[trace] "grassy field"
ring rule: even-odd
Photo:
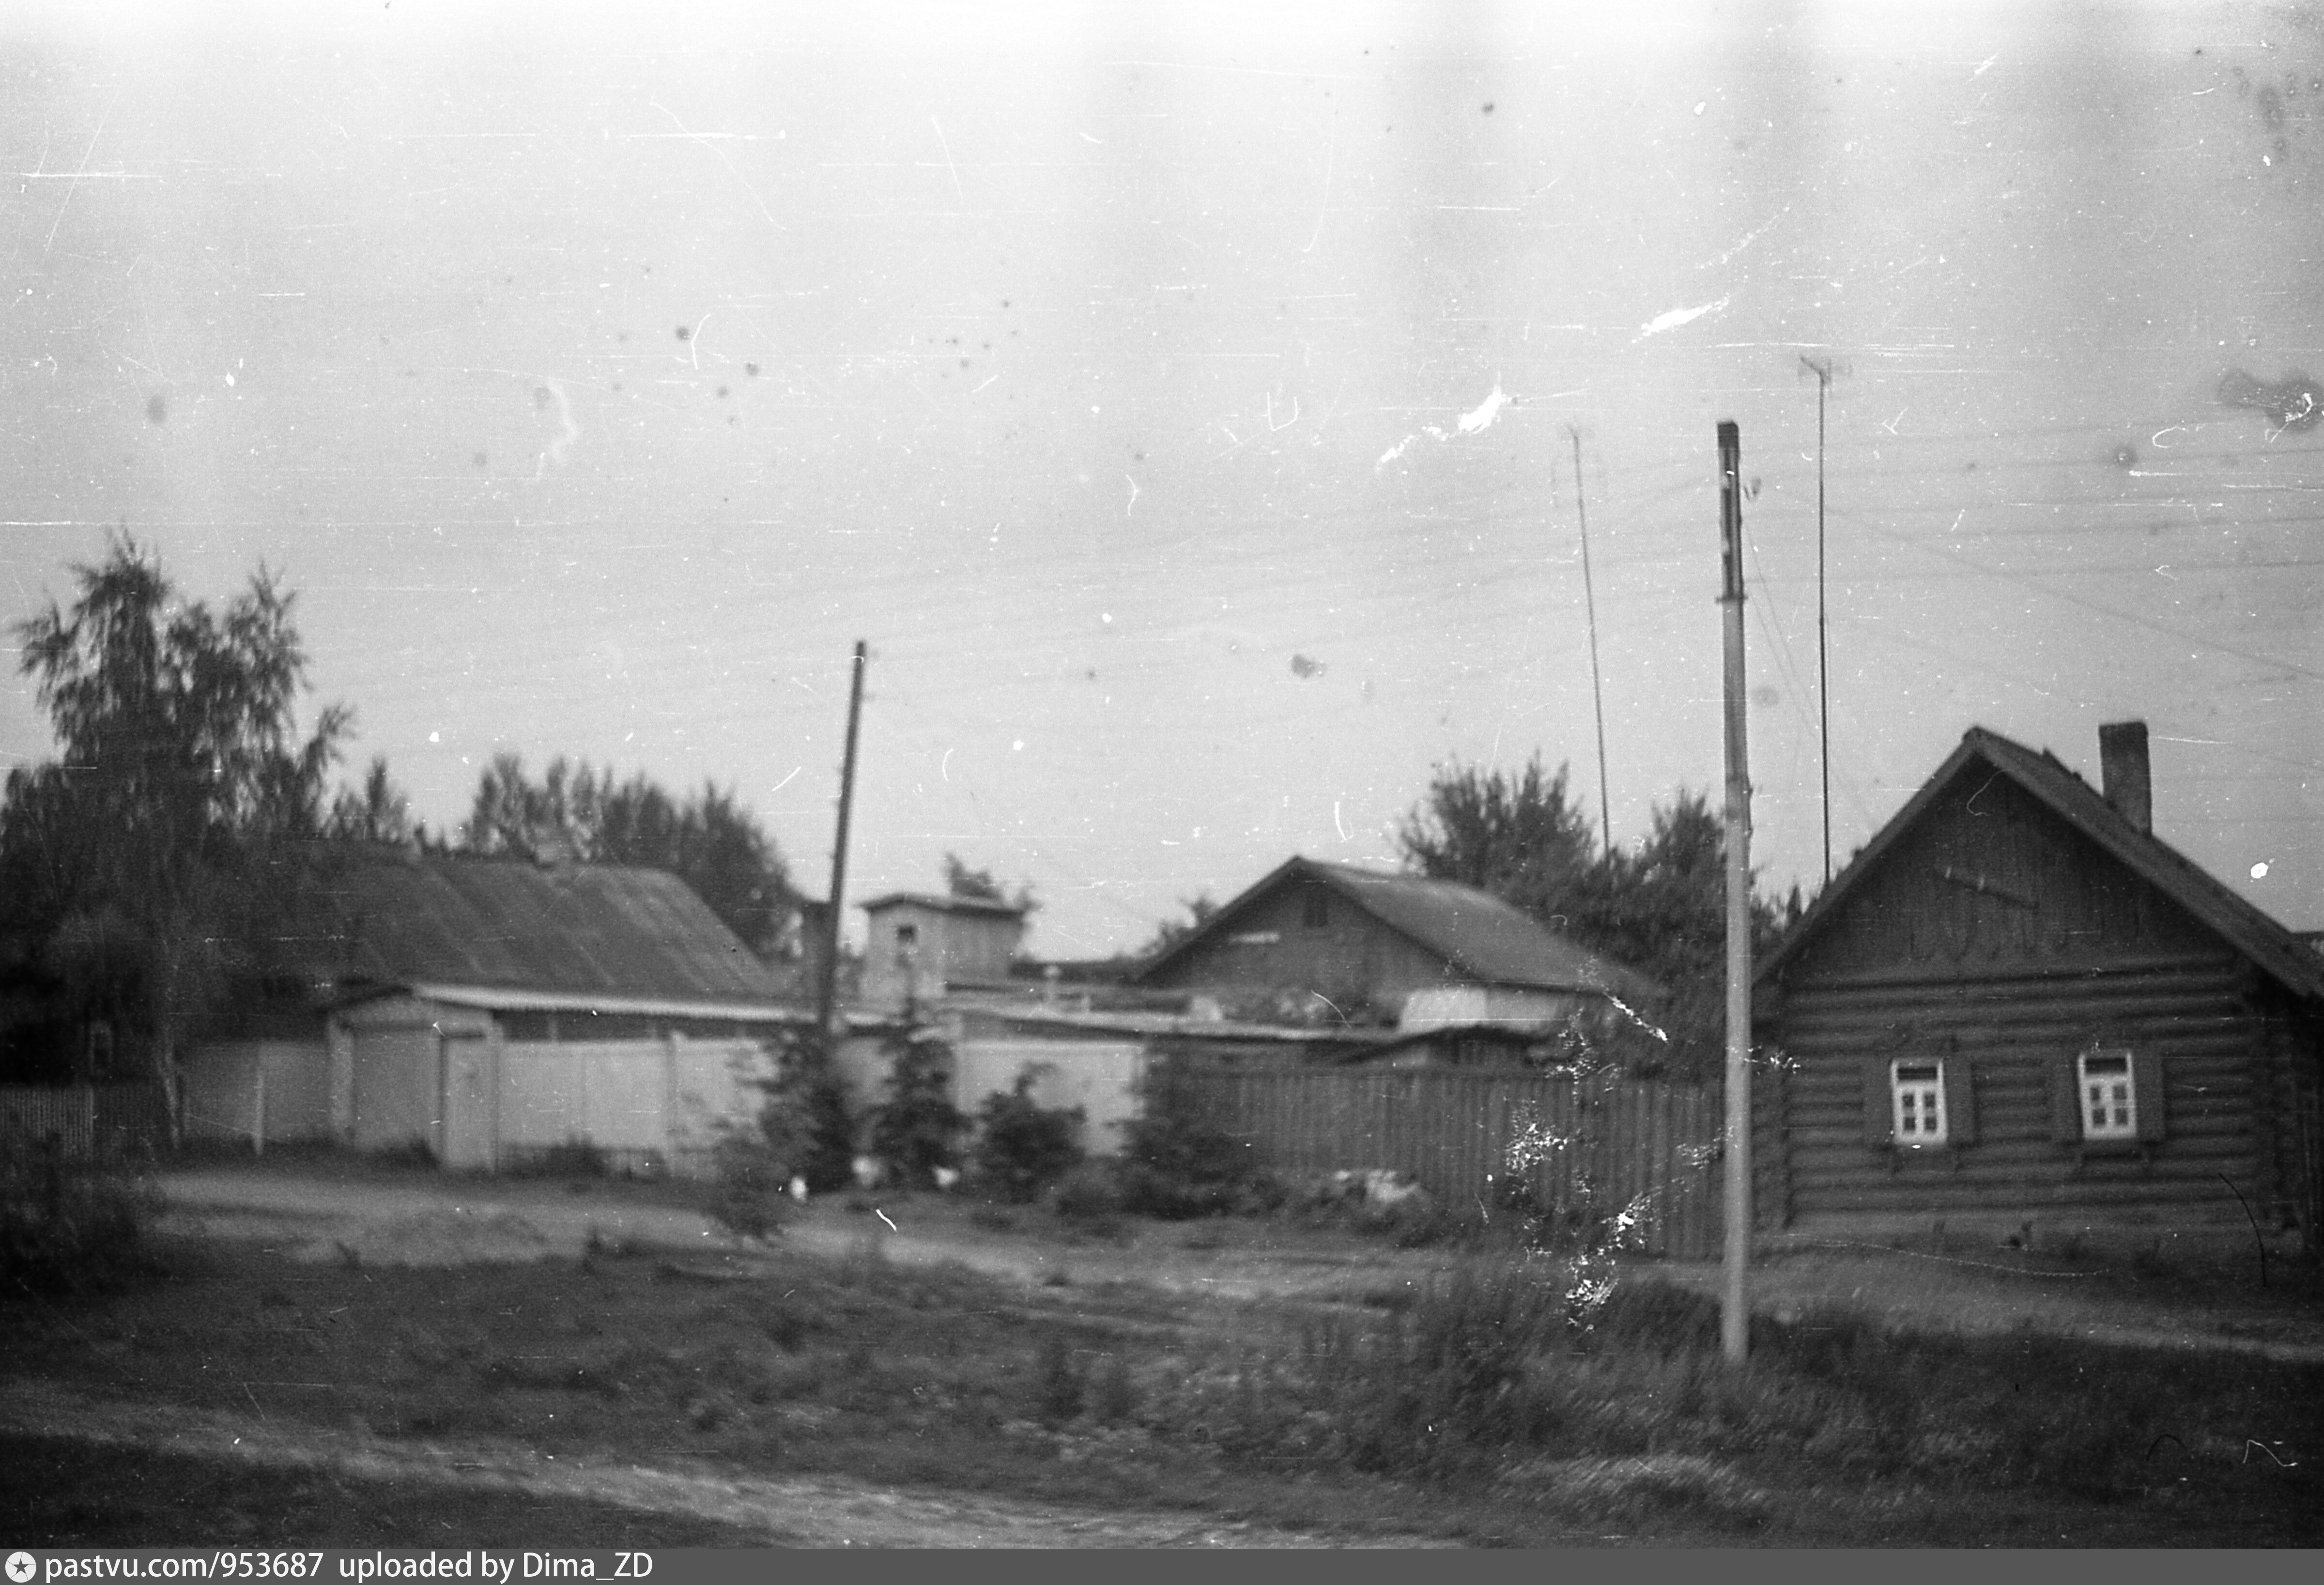
[[[1925,1336],[1832,1308],[1756,1322],[1753,1364],[1738,1374],[1719,1363],[1708,1298],[1635,1273],[1586,1315],[1560,1267],[1507,1249],[1449,1256],[1424,1280],[1392,1266],[1342,1297],[1203,1299],[1119,1276],[1075,1278],[1067,1261],[1037,1283],[888,1259],[868,1230],[837,1254],[784,1250],[748,1263],[604,1241],[576,1257],[427,1268],[303,1260],[236,1240],[157,1242],[149,1273],[99,1294],[7,1301],[0,1374],[51,1390],[111,1441],[14,1429],[0,1489],[36,1544],[538,1543],[545,1535],[666,1545],[781,1537],[779,1516],[756,1525],[461,1479],[502,1457],[604,1461],[1012,1500],[1072,1513],[1182,1516],[1189,1525],[1253,1523],[1336,1544],[1410,1534],[1471,1545],[1590,1544],[2314,1545],[2324,1539],[2324,1484],[2314,1455],[2324,1419],[2324,1367],[2236,1354],[2101,1346],[2021,1331]],[[139,1433],[140,1415],[370,1452],[266,1465]],[[1277,1228],[1139,1223],[1132,1241],[1148,1248],[1295,1242]],[[984,1220],[981,1236],[1065,1247],[1090,1271],[1115,1270],[1044,1212]]]

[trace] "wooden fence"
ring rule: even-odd
[[[134,1083],[67,1087],[0,1086],[0,1161],[35,1159],[53,1136],[66,1160],[108,1160],[152,1156],[169,1147],[168,1107],[157,1084]]]
[[[1181,1074],[1211,1120],[1250,1144],[1265,1166],[1296,1184],[1345,1168],[1390,1168],[1411,1174],[1448,1208],[1490,1210],[1493,1179],[1519,1175],[1530,1181],[1538,1203],[1568,1219],[1629,1216],[1634,1249],[1677,1259],[1712,1258],[1720,1245],[1718,1151],[1722,1119],[1719,1089],[1628,1077],[1614,1072],[1425,1069],[1394,1071],[1334,1068],[1265,1071],[1189,1070]]]

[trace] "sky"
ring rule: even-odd
[[[1821,883],[1827,806],[1835,863],[1868,840],[1975,724],[2050,751],[2096,784],[2098,725],[2136,717],[2153,733],[2156,832],[2289,926],[2324,927],[2324,11],[2260,4],[581,4],[493,0],[170,5],[17,0],[0,38],[0,622],[32,616],[125,527],[192,599],[225,600],[263,564],[296,592],[313,693],[356,711],[346,778],[381,754],[431,829],[455,826],[497,751],[732,788],[773,835],[807,894],[826,889],[853,643],[870,646],[846,896],[940,888],[946,852],[1036,894],[1031,950],[1072,958],[1133,949],[1198,894],[1225,899],[1292,855],[1385,867],[1438,767],[1564,766],[1582,807],[1629,845],[1678,788],[1721,788],[1718,421],[1742,431],[1753,862],[1766,889]],[[54,753],[27,678],[0,680],[0,769]]]

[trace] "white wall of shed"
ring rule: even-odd
[[[1122,1147],[1121,1125],[1139,1114],[1139,1091],[1147,1055],[1141,1043],[1001,1039],[964,1041],[955,1050],[955,1105],[973,1117],[989,1096],[1010,1092],[1021,1073],[1030,1066],[1038,1074],[1029,1094],[1038,1105],[1050,1109],[1080,1106],[1086,1113],[1078,1141],[1090,1155],[1117,1154]]]
[[[185,1127],[190,1138],[271,1143],[325,1139],[333,1135],[329,1058],[326,1040],[315,1038],[203,1040],[190,1051],[184,1070]]]

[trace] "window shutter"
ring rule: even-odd
[[[2132,1055],[2132,1071],[2136,1114],[2136,1135],[2141,1142],[2157,1141],[2164,1138],[2166,1122],[2163,1064],[2160,1054],[2147,1049],[2135,1049]]]
[[[2075,1056],[2068,1055],[2051,1064],[2051,1085],[2053,1138],[2061,1144],[2080,1144],[2083,1138]]]
[[[1942,1074],[1947,1142],[1960,1147],[1974,1143],[1977,1138],[1976,1115],[1970,1063],[1967,1057],[1957,1051],[1943,1059]]]
[[[1893,1144],[1894,1110],[1890,1061],[1884,1057],[1865,1058],[1863,1074],[1866,1142],[1876,1148],[1887,1148]]]

